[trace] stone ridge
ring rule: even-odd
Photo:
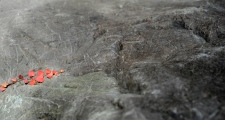
[[[27,86],[17,83],[0,94],[0,112],[1,120],[123,120],[211,120],[224,120],[225,116],[225,108],[224,104],[225,98],[224,77],[225,65],[225,23],[225,9],[223,0],[144,0],[140,1],[135,0],[116,0],[112,1],[108,0],[42,0],[36,1],[16,0],[0,0],[0,60],[0,83],[7,81],[14,76],[21,74],[26,74],[28,70],[48,68],[53,69],[64,69],[65,73],[61,77],[56,77],[39,85],[33,86]]]

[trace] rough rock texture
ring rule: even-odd
[[[67,72],[60,76],[35,86],[30,86],[17,83],[0,94],[0,114],[1,120],[119,120],[225,120],[225,46],[225,0],[219,0],[112,0],[33,0],[29,1],[25,0],[0,0],[0,7],[0,79],[1,83],[8,81],[19,74],[27,74],[27,70],[48,68],[55,69],[63,69]]]

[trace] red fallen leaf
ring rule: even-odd
[[[38,70],[38,71],[37,75],[40,76],[44,76],[44,72],[42,70]]]
[[[36,81],[40,83],[43,83],[44,81],[44,77],[42,76],[37,76]]]
[[[48,74],[47,73],[47,78],[51,79],[53,76],[53,72],[52,72]]]
[[[60,73],[64,73],[64,69],[63,71],[61,68]]]
[[[57,70],[52,70],[53,75],[56,71]]]
[[[24,77],[20,74],[18,77],[19,79],[23,79]]]
[[[47,68],[45,69],[46,75],[47,75],[51,73],[51,70]]]
[[[58,76],[58,72],[56,70],[52,70],[53,75]]]
[[[33,77],[35,76],[35,72],[32,70],[31,69],[28,73],[28,76],[32,78]]]
[[[16,83],[17,81],[17,79],[16,78],[12,78],[11,81],[12,83]]]
[[[23,81],[26,85],[27,84],[29,83],[28,79],[24,79]]]
[[[9,84],[7,82],[3,82],[5,83],[1,84],[1,88],[2,87],[6,88]]]
[[[30,82],[30,85],[35,85],[36,83],[36,82],[33,78]]]
[[[54,74],[55,76],[59,76],[57,75],[60,73],[56,72]]]
[[[4,87],[0,87],[0,91],[2,92],[6,90],[6,88]]]

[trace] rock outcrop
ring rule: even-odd
[[[0,54],[0,73],[1,83],[8,81],[12,78],[20,74],[26,74],[29,69],[42,69],[46,68],[55,69],[64,69],[65,73],[50,80],[46,80],[43,84],[32,86],[17,83],[9,87],[4,92],[0,93],[0,112],[1,120],[119,120],[225,120],[225,114],[225,6],[224,0],[146,0],[139,1],[135,0],[116,0],[112,1],[108,0],[41,0],[37,1],[17,0],[0,0]]]

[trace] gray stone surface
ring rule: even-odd
[[[0,83],[8,81],[19,74],[26,74],[29,69],[64,69],[65,73],[50,80],[46,80],[43,84],[32,86],[16,83],[0,94],[0,114],[1,120],[115,120],[225,120],[225,12],[225,0],[219,0],[115,0],[113,1],[107,0],[34,0],[30,1],[26,0],[0,0]]]

